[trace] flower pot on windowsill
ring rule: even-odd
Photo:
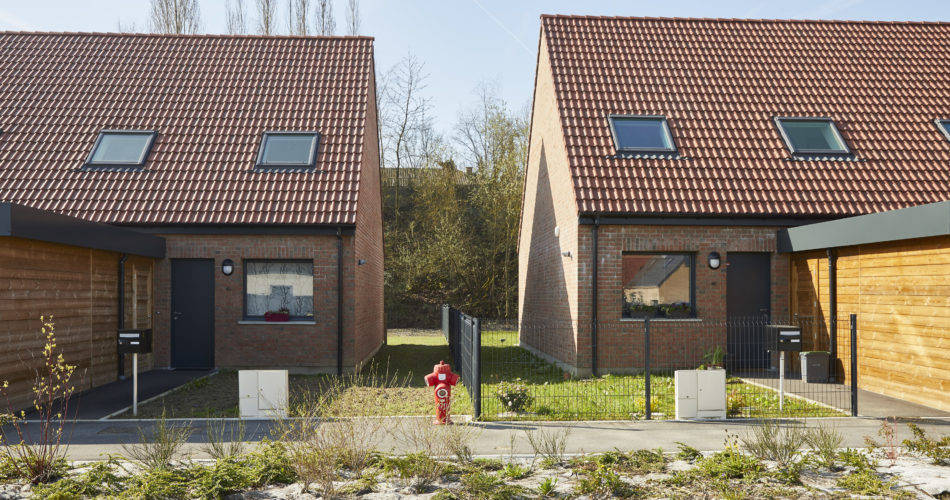
[[[657,316],[657,308],[653,306],[635,306],[628,309],[628,317],[632,319],[642,319],[653,318]]]
[[[265,312],[264,317],[265,322],[288,322],[290,319],[290,314],[286,312]]]

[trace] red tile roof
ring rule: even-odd
[[[98,222],[144,224],[355,224],[361,158],[373,73],[373,39],[364,37],[193,36],[0,32],[0,195],[0,199]],[[144,171],[79,171],[102,129],[139,129],[159,131]],[[253,169],[264,130],[318,131],[322,134],[316,172],[261,172]]]
[[[950,199],[950,144],[934,125],[933,119],[950,117],[950,23],[918,23],[634,18],[543,16],[542,20],[579,211],[585,213],[834,216],[869,213]],[[831,116],[856,154],[856,161],[792,160],[772,119],[776,116]],[[612,114],[666,115],[681,156],[675,159],[617,158],[606,117]]]

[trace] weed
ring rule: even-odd
[[[870,451],[879,448],[886,448],[883,455],[890,461],[893,467],[900,455],[900,451],[896,441],[896,419],[885,419],[882,423],[878,433],[880,437],[884,438],[884,445],[878,443],[868,436],[865,436],[865,441]]]
[[[540,457],[545,460],[555,463],[563,463],[566,449],[567,440],[571,432],[571,427],[562,427],[557,430],[547,431],[541,426],[533,430],[525,430],[526,437],[533,451],[536,458]]]
[[[461,477],[462,488],[458,493],[458,497],[468,500],[512,500],[521,497],[525,492],[523,488],[513,485],[507,485],[501,479],[481,471],[474,471]]]
[[[447,489],[443,489],[436,492],[429,500],[459,500],[459,496],[452,491]]]
[[[358,496],[367,494],[373,492],[378,483],[377,479],[375,475],[365,475],[354,481],[339,489],[339,493],[349,496]]]
[[[756,457],[743,454],[738,448],[738,444],[736,440],[727,437],[725,448],[722,452],[718,452],[697,461],[697,468],[698,472],[712,479],[730,479],[755,478],[762,474],[763,469],[761,464]]]
[[[130,459],[137,462],[145,469],[160,469],[170,467],[179,454],[183,446],[190,436],[193,430],[189,425],[181,426],[170,425],[163,410],[162,416],[157,420],[152,431],[147,433],[139,427],[139,444],[123,444],[122,449]]]
[[[557,482],[557,478],[548,477],[541,481],[538,485],[536,489],[537,493],[540,498],[546,498],[553,497],[557,495],[556,490]]]
[[[773,420],[766,420],[758,424],[754,425],[749,432],[740,439],[745,450],[762,459],[773,460],[783,467],[792,462],[797,455],[800,447],[804,444],[806,437],[802,427],[789,425],[784,426]]]
[[[93,463],[84,471],[80,474],[69,476],[48,484],[38,484],[32,488],[33,497],[39,499],[95,498],[117,494],[125,489],[123,478],[116,472],[119,467],[117,458],[111,457],[106,461]]]
[[[252,485],[257,486],[272,484],[291,484],[298,479],[286,447],[281,442],[274,442],[264,439],[254,451],[242,457],[244,462],[249,469],[249,473]]]
[[[453,424],[440,427],[445,440],[444,444],[447,451],[456,458],[459,462],[466,463],[472,462],[474,453],[471,445],[477,439],[481,432],[481,428],[471,424]]]
[[[737,389],[733,389],[729,391],[727,398],[727,415],[733,417],[740,416],[745,407],[749,406],[744,394]]]
[[[841,462],[844,466],[859,470],[876,468],[877,464],[873,461],[869,455],[860,450],[847,448],[849,449],[840,450],[837,454],[837,460]]]
[[[806,430],[805,441],[813,451],[820,465],[830,470],[836,470],[835,458],[844,438],[834,425],[826,425],[820,422],[819,425]]]
[[[618,474],[606,465],[599,465],[597,468],[580,477],[575,485],[575,492],[582,495],[588,495],[593,498],[628,498],[638,494],[635,488],[621,480]]]
[[[417,493],[423,493],[427,491],[430,485],[438,480],[446,471],[445,465],[423,453],[418,452],[401,457],[388,457],[383,460],[383,470],[387,475],[394,476],[403,481]]]
[[[680,442],[676,442],[678,447],[679,451],[676,455],[676,458],[682,460],[692,463],[701,458],[702,458],[702,454],[699,450],[684,443]]]
[[[12,427],[12,433],[4,425],[0,425],[0,455],[6,456],[5,465],[9,474],[35,484],[49,482],[61,476],[68,443],[63,442],[65,429],[69,416],[69,403],[76,388],[71,384],[76,366],[67,363],[56,341],[55,326],[50,315],[48,319],[41,316],[41,331],[46,340],[41,355],[43,365],[36,370],[36,377],[32,386],[34,417],[39,423],[28,427],[25,422],[26,411],[15,412],[8,391],[9,381],[0,381],[0,392],[6,400],[8,412],[0,421]],[[34,436],[33,429],[38,431]]]
[[[206,442],[202,445],[201,450],[216,460],[239,456],[243,453],[245,441],[245,424],[243,420],[239,421],[236,425],[229,426],[226,420],[212,420],[207,423],[206,432]]]
[[[792,485],[798,485],[802,483],[800,477],[808,462],[804,460],[799,460],[788,463],[774,471],[774,477],[785,484]]]
[[[943,436],[938,439],[927,438],[925,431],[911,422],[908,426],[913,434],[913,439],[903,441],[903,445],[910,451],[922,454],[928,457],[937,465],[950,465],[950,436]]]
[[[519,480],[528,477],[531,473],[531,467],[523,466],[510,462],[508,462],[501,471],[500,474],[505,477],[512,480]]]
[[[471,463],[475,466],[485,471],[496,471],[501,470],[504,466],[503,462],[499,459],[481,458],[475,458]]]
[[[883,481],[877,473],[870,469],[860,469],[843,476],[836,481],[837,486],[845,489],[854,494],[865,496],[884,496],[898,498],[915,498],[910,492],[898,490],[894,491],[897,487],[897,483],[896,479],[891,479],[887,482]]]

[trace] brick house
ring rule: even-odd
[[[80,368],[98,370],[91,386],[115,379],[122,361],[115,352],[115,331],[121,324],[154,329],[154,351],[142,368],[283,367],[305,371],[350,371],[371,357],[384,342],[382,271],[383,262],[378,139],[373,40],[365,37],[202,36],[7,32],[0,37],[0,200],[20,211],[31,209],[69,218],[72,224],[92,224],[163,243],[161,252],[144,255],[116,245],[101,257],[110,261],[102,289],[123,290],[115,281],[118,272],[146,298],[120,319],[115,294],[91,294],[106,299],[94,312],[87,298],[50,290],[39,274],[18,278],[1,275],[0,332],[6,338],[25,338],[38,332],[40,314],[98,319],[96,325],[59,324],[62,343],[81,358],[89,348],[101,354]],[[17,287],[41,291],[49,300],[25,301],[23,293],[6,292]],[[71,268],[80,262],[68,259],[47,263],[51,269]],[[29,258],[18,261],[25,266],[41,266]],[[30,345],[17,343],[21,359]],[[63,259],[48,251],[41,259]],[[79,238],[68,245],[92,244]]]
[[[950,59],[941,57],[950,39],[950,24],[920,23],[737,20],[542,16],[519,246],[519,315],[522,345],[576,374],[643,369],[643,318],[650,317],[653,335],[652,365],[695,366],[705,349],[732,341],[721,325],[730,318],[757,317],[780,322],[790,317],[790,254],[777,252],[777,232],[790,227],[950,199],[950,144],[939,120],[950,118]]]

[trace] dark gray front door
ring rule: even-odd
[[[765,327],[770,317],[770,253],[736,253],[730,252],[727,256],[727,362],[731,370],[763,369],[769,367],[770,363],[769,355],[765,348]]]
[[[214,368],[214,261],[210,259],[172,259],[171,284],[171,365],[176,368]]]

